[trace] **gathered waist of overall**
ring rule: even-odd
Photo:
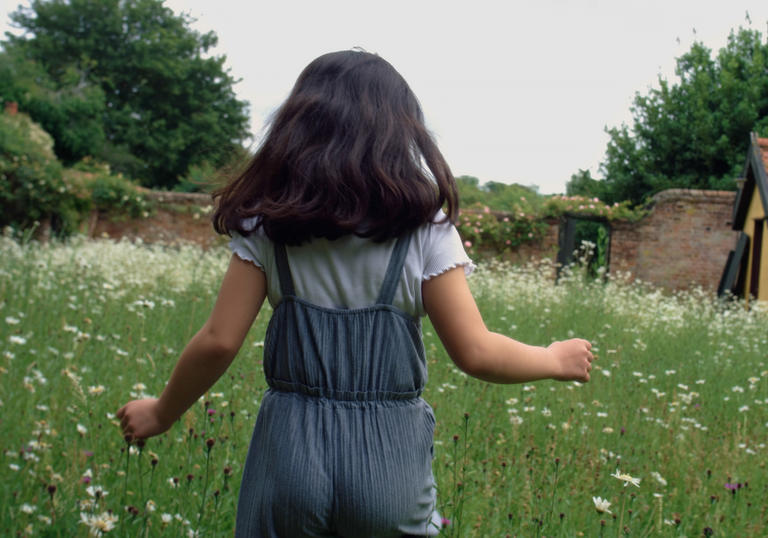
[[[327,387],[316,387],[297,382],[275,379],[267,379],[268,384],[272,390],[283,393],[292,393],[303,396],[341,402],[408,402],[420,398],[422,390],[401,391],[375,390],[360,391],[335,389]]]

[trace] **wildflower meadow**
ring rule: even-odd
[[[723,303],[701,289],[672,294],[612,275],[589,281],[579,269],[566,270],[556,282],[550,265],[539,263],[516,267],[486,262],[469,280],[488,327],[534,345],[575,336],[591,339],[597,359],[589,384],[546,382],[504,386],[481,383],[460,372],[449,359],[426,319],[423,329],[431,377],[424,395],[437,416],[434,469],[445,536],[768,536],[768,312],[758,304],[749,309],[737,301]],[[231,536],[240,476],[252,428],[266,385],[261,370],[264,331],[271,312],[265,306],[229,372],[167,433],[137,445],[124,442],[114,412],[130,398],[159,394],[183,346],[207,317],[229,258],[227,250],[156,246],[79,238],[42,244],[0,237],[0,530],[7,536]]]

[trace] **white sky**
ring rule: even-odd
[[[238,96],[251,104],[252,129],[257,136],[266,118],[284,100],[303,66],[322,53],[359,46],[383,56],[405,77],[421,102],[428,123],[455,175],[476,175],[481,182],[496,181],[538,186],[541,193],[563,192],[572,173],[587,168],[597,175],[608,139],[603,128],[632,122],[630,108],[635,92],[646,93],[660,74],[672,79],[676,58],[689,50],[694,40],[700,40],[715,51],[724,45],[730,30],[747,24],[745,16],[748,11],[753,27],[766,36],[767,1],[635,0],[511,0],[507,1],[397,0],[370,2],[362,0],[304,0],[257,2],[250,0],[165,0],[175,12],[187,12],[198,20],[193,27],[202,32],[213,30],[220,39],[215,55],[225,55],[233,76],[243,80],[235,86]],[[5,32],[13,5],[3,2],[0,31]]]

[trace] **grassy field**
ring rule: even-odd
[[[434,468],[439,490],[439,510],[450,521],[445,536],[768,536],[768,447],[768,314],[736,304],[721,304],[701,290],[672,295],[615,277],[603,282],[586,282],[577,271],[553,285],[551,270],[545,266],[509,267],[485,265],[470,280],[489,327],[529,343],[542,344],[576,335],[593,340],[598,359],[590,384],[545,382],[497,387],[468,378],[453,366],[427,322],[423,325],[431,378],[424,396],[433,405],[437,418]],[[228,259],[227,251],[204,252],[192,247],[177,249],[77,239],[65,244],[22,244],[0,237],[0,423],[3,453],[0,463],[0,527],[3,535],[78,536],[106,534],[122,536],[231,536],[242,463],[265,384],[260,365],[268,309],[259,317],[233,367],[171,431],[140,448],[124,443],[113,413],[129,398],[159,394],[181,348],[205,320]]]

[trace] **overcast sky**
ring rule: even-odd
[[[201,32],[214,31],[220,39],[215,55],[225,55],[233,76],[241,80],[236,87],[237,95],[251,104],[252,128],[256,138],[268,115],[284,100],[303,66],[322,53],[359,46],[383,56],[400,71],[421,101],[428,124],[455,175],[475,175],[483,182],[491,180],[537,186],[542,193],[564,192],[566,182],[578,169],[589,169],[596,175],[608,140],[603,128],[631,122],[630,106],[635,92],[646,93],[660,75],[673,79],[675,58],[687,51],[696,39],[716,51],[725,44],[729,30],[748,25],[745,13],[765,38],[768,15],[768,1],[700,0],[594,0],[467,1],[437,0],[339,1],[167,0],[165,4],[177,12],[187,12],[198,20],[193,26]],[[3,0],[3,32],[16,2]]]

